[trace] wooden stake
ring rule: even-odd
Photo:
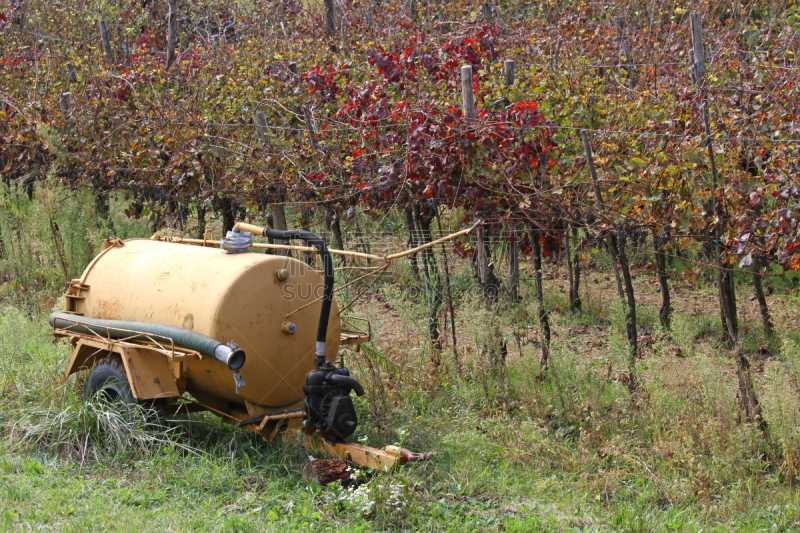
[[[753,384],[749,361],[744,351],[738,335],[738,319],[733,272],[729,269],[720,240],[721,227],[716,223],[713,228],[713,234],[717,243],[716,248],[718,260],[717,274],[721,320],[729,342],[733,350],[737,368],[740,405],[748,422],[756,424],[761,431],[766,434],[768,428],[767,421],[763,418],[756,391]],[[700,92],[702,104],[703,118],[710,169],[712,179],[710,212],[709,216],[713,218],[717,216],[716,190],[717,186],[717,174],[709,115],[706,81],[705,57],[701,13],[695,12],[690,15],[694,65],[695,83]]]
[[[626,329],[626,335],[629,345],[628,361],[630,374],[630,382],[628,386],[632,393],[638,389],[638,382],[635,367],[638,350],[638,338],[636,322],[635,296],[627,257],[623,248],[619,246],[615,235],[609,234],[606,241],[610,253],[619,295],[623,301],[627,300]],[[591,176],[598,211],[602,211],[604,206],[595,168],[591,148],[586,130],[582,130],[581,134]],[[620,271],[626,287],[623,293],[620,276]]]
[[[604,204],[599,184],[591,148],[586,130],[582,130],[581,134],[587,160],[587,165],[589,169],[595,196],[595,201],[598,211],[604,211]],[[624,293],[619,270],[617,246],[616,239],[613,235],[609,235],[606,239],[606,244],[609,250],[613,271],[618,292],[620,298],[624,298]]]
[[[693,12],[690,17],[692,45],[693,47],[694,61],[693,66],[697,81],[703,80],[706,72],[705,63],[705,56],[703,42],[703,35],[701,14],[698,12]]]
[[[169,5],[168,24],[168,38],[167,45],[166,68],[169,69],[175,60],[175,52],[177,41],[177,0],[168,0]]]
[[[705,65],[702,24],[700,12],[691,13],[691,24],[692,50],[694,59],[693,68],[696,86],[700,91],[704,127],[709,165],[712,180],[711,187],[711,197],[708,209],[710,218],[716,217],[717,208],[716,195],[718,177],[717,173],[710,122],[707,96],[706,92]],[[732,274],[728,272],[722,253],[722,246],[718,244],[716,249],[720,264],[718,270],[718,285],[722,324],[731,346],[737,346],[738,326],[738,319],[735,312],[735,302],[731,300],[730,296],[733,292],[731,285],[733,281]],[[720,228],[716,224],[713,229],[713,235],[719,240]]]
[[[491,24],[492,22],[492,6],[487,2],[482,5],[482,7],[483,17],[486,24]]]
[[[108,28],[107,24],[105,20],[100,20],[99,24],[100,28],[102,46],[105,53],[108,64],[112,66],[115,64],[113,52],[111,46]]]
[[[65,92],[60,95],[60,105],[62,116],[63,122],[68,120],[71,108],[71,92]]]
[[[335,13],[334,0],[324,0],[324,5],[326,9],[325,17],[326,25],[326,31],[332,38],[335,34]]]
[[[288,230],[285,212],[285,206],[281,203],[270,203],[271,219],[271,227],[280,230]],[[256,127],[256,131],[260,136],[263,148],[266,137],[268,131],[268,127],[265,115],[263,111],[256,111],[253,116],[253,121]],[[289,240],[276,239],[277,247],[272,249],[276,250],[275,255],[290,256],[293,248],[289,247]]]
[[[461,67],[462,106],[464,116],[469,120],[475,120],[475,113],[473,89],[473,80],[472,65],[466,65]]]
[[[256,131],[263,137],[267,135],[268,128],[264,112],[262,111],[258,111],[254,113],[253,120],[256,127]]]
[[[285,207],[283,203],[272,203],[270,206],[272,222],[274,229],[281,230],[287,230],[288,226],[286,220]],[[290,248],[282,248],[275,255],[291,256]],[[276,244],[288,246],[289,240],[275,239]]]
[[[515,81],[515,64],[514,60],[505,60],[504,65],[505,85],[510,86],[514,85]]]
[[[508,282],[509,294],[513,302],[520,300],[519,287],[520,274],[519,267],[519,237],[518,239],[519,228],[516,224],[509,227],[511,233],[511,237],[508,241]],[[503,65],[505,85],[509,87],[513,85],[515,81],[515,62],[512,60],[505,60]],[[488,3],[483,5],[488,7]]]
[[[630,82],[630,88],[633,89],[636,84],[636,74],[635,67],[632,56],[625,38],[623,22],[622,18],[616,16],[615,23],[617,36],[620,46],[621,52],[624,54],[626,63],[627,63],[628,75]]]

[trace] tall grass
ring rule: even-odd
[[[110,237],[127,238],[149,236],[148,222],[128,219],[123,213],[125,202],[125,192],[112,193],[110,198],[111,214],[107,219],[97,215],[93,195],[88,189],[71,189],[57,185],[53,180],[38,182],[32,195],[15,183],[11,185],[0,184],[0,275],[3,282],[0,291],[0,298],[16,305],[26,301],[30,305],[61,289],[66,281],[80,276],[84,268],[99,250],[100,240]]]
[[[46,450],[58,454],[60,459],[72,461],[79,460],[81,464],[90,461],[110,462],[114,461],[146,458],[165,448],[178,448],[199,455],[196,449],[179,442],[177,428],[150,422],[158,413],[136,405],[130,410],[121,410],[119,406],[110,404],[99,398],[88,402],[76,400],[63,404],[52,404],[48,406],[33,405],[17,412],[10,413],[12,420],[8,421],[6,429],[10,442],[33,449]]]

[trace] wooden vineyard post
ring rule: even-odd
[[[69,83],[77,83],[78,79],[77,78],[76,72],[73,64],[70,62],[71,63],[67,63],[68,79]]]
[[[494,268],[491,262],[491,249],[486,234],[486,223],[481,223],[476,229],[476,265],[479,282],[482,288],[483,297],[488,304],[495,301],[498,294],[497,279],[494,273]],[[469,126],[476,118],[473,89],[473,70],[471,65],[465,65],[461,67],[462,110]],[[470,150],[469,158],[472,155]]]
[[[64,280],[67,281],[71,279],[62,248],[63,248],[61,241],[58,234],[58,231],[54,222],[52,216],[48,216],[49,224],[54,244],[62,271],[64,276]]]
[[[482,6],[482,12],[485,24],[491,24],[492,22],[492,5],[487,2],[485,2]]]
[[[609,234],[606,241],[612,258],[612,265],[615,269],[615,276],[619,293],[622,298],[623,293],[620,281],[620,270],[625,284],[624,296],[627,302],[626,325],[626,334],[629,345],[628,361],[631,378],[629,387],[632,391],[638,389],[638,381],[635,374],[635,365],[638,352],[638,337],[636,323],[636,311],[635,296],[628,261],[623,247],[625,243],[619,243],[615,235]],[[586,130],[582,130],[581,134],[595,196],[595,203],[598,213],[604,211],[604,204],[593,159],[591,148]]]
[[[694,62],[692,66],[698,81],[703,79],[706,73],[703,40],[702,20],[700,12],[693,12],[690,16],[692,47]]]
[[[332,38],[335,34],[335,13],[334,0],[324,0],[325,12],[326,33]]]
[[[270,206],[272,223],[274,228],[278,230],[288,230],[286,219],[284,203],[271,203]],[[277,250],[275,255],[291,256],[291,251],[289,250]],[[275,244],[290,244],[287,240],[276,239]]]
[[[271,225],[274,229],[283,230],[287,229],[284,204],[280,203],[270,203],[271,219]],[[263,143],[268,132],[268,127],[265,115],[263,111],[255,111],[253,119],[256,129]],[[273,254],[277,255],[290,256],[291,252],[288,250],[275,250]],[[290,241],[286,240],[276,239],[275,244],[288,245]]]
[[[508,242],[508,289],[509,295],[512,301],[517,301],[521,298],[519,292],[520,282],[519,257],[519,226],[516,224],[508,224],[509,237]],[[505,86],[509,87],[513,85],[515,80],[515,64],[513,60],[505,60],[503,64],[504,82]],[[483,5],[488,7],[488,4]]]
[[[110,38],[107,24],[105,20],[100,20],[99,24],[101,36],[101,41],[104,52],[109,66],[115,66],[114,57],[110,41]]]
[[[482,6],[482,13],[485,25],[492,26],[494,23],[494,17],[493,6],[489,2],[485,2]],[[490,58],[490,63],[494,63],[495,59],[494,37],[489,35],[485,38],[489,48]]]
[[[718,179],[713,147],[712,134],[710,123],[706,79],[705,57],[703,39],[702,19],[700,12],[693,12],[690,17],[691,25],[692,50],[694,58],[693,70],[696,86],[700,93],[707,150],[712,181],[711,190],[710,215],[715,222],[712,234],[716,244],[719,299],[723,327],[733,350],[737,368],[739,402],[748,423],[755,423],[761,431],[767,433],[768,425],[763,416],[751,374],[749,361],[743,350],[738,334],[738,320],[736,308],[733,273],[724,256],[724,249],[720,241],[722,211],[718,212],[716,196]]]
[[[715,160],[713,153],[713,146],[708,107],[708,99],[706,93],[706,83],[705,74],[706,74],[701,17],[700,13],[695,12],[691,14],[691,29],[693,49],[692,49],[694,61],[693,66],[694,77],[696,86],[701,92],[701,96],[704,128],[706,135],[706,143],[708,151],[710,169],[712,180],[712,192],[715,193],[717,185],[717,172]],[[716,204],[716,196],[712,193],[712,214]]]
[[[472,67],[471,65],[465,65],[461,67],[460,73],[462,96],[462,112],[469,123],[475,119]],[[483,256],[483,223],[476,232],[476,245],[478,249],[476,256],[477,266],[479,281],[483,288],[484,282],[481,267],[481,260]]]
[[[461,67],[462,109],[465,117],[469,120],[475,120],[475,113],[473,89],[473,73],[471,65],[465,65]]]
[[[600,213],[604,208],[604,204],[599,186],[598,180],[591,147],[589,141],[587,132],[583,129],[581,132],[587,163],[589,169],[595,196],[595,205]],[[620,277],[617,249],[616,236],[609,234],[605,240],[609,253],[618,293],[619,297],[624,299],[624,293]]]
[[[369,9],[368,16],[368,27],[371,29],[373,26],[375,21],[375,17],[378,5],[379,0],[374,0],[371,5]]]
[[[514,60],[504,60],[504,69],[505,85],[510,86],[514,85],[515,81],[515,64]]]
[[[614,18],[617,36],[620,47],[620,51],[624,56],[626,64],[627,64],[628,76],[630,83],[630,89],[634,88],[637,80],[634,62],[627,42],[625,38],[624,29],[624,20],[620,17]]]
[[[62,117],[62,121],[66,124],[69,119],[71,108],[71,100],[72,92],[65,92],[60,94],[60,106]]]
[[[253,121],[256,127],[256,131],[261,135],[259,136],[265,137],[268,131],[265,115],[263,111],[258,111],[254,113]]]
[[[711,217],[715,219],[721,215],[717,211],[717,203],[716,199],[718,178],[714,154],[706,88],[706,74],[702,24],[700,13],[695,12],[691,14],[691,26],[692,48],[694,60],[693,68],[695,83],[700,92],[701,103],[709,166],[711,177],[711,197],[708,210]],[[731,346],[737,344],[738,327],[733,289],[733,277],[724,258],[723,249],[719,241],[720,229],[718,220],[714,225],[712,235],[716,243],[716,248],[718,259],[718,280],[719,296],[722,324]]]
[[[175,60],[175,52],[177,41],[177,0],[168,0],[169,5],[168,22],[168,36],[167,45],[166,68],[169,69]]]
[[[313,152],[317,153],[320,152],[320,147],[318,143],[313,125],[312,118],[309,108],[307,106],[303,106],[302,110],[304,115],[307,130],[312,147]],[[301,211],[301,217],[304,222],[303,230],[310,231],[308,220],[311,218],[311,211],[307,208],[303,208]],[[305,262],[311,265],[312,263],[312,254],[306,252],[304,255]]]

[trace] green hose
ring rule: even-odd
[[[238,371],[245,363],[245,352],[234,345],[230,346],[193,331],[177,327],[144,322],[109,320],[76,316],[68,313],[54,312],[49,315],[49,322],[52,327],[72,332],[85,334],[93,332],[103,337],[118,339],[131,337],[131,331],[139,332],[170,339],[178,346],[196,351],[205,356],[213,357],[227,364],[231,370]]]

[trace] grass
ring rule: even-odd
[[[797,330],[785,321],[797,311],[796,294],[771,296],[780,327],[769,354],[754,353],[764,343],[756,320],[744,317],[745,348],[752,358],[756,383],[770,431],[766,436],[739,420],[734,367],[713,312],[712,287],[676,291],[672,331],[660,330],[651,275],[641,271],[636,280],[639,328],[652,338],[638,363],[645,393],[634,402],[624,384],[625,361],[624,314],[608,271],[597,267],[585,272],[582,314],[568,315],[563,267],[547,264],[545,292],[553,330],[551,365],[546,375],[538,367],[539,340],[531,280],[524,281],[522,302],[491,313],[476,297],[468,265],[452,264],[459,345],[457,361],[448,339],[441,364],[434,366],[425,336],[427,305],[410,291],[415,285],[404,266],[387,282],[376,284],[357,307],[372,319],[375,340],[362,351],[347,354],[348,364],[370,393],[356,402],[361,423],[355,438],[374,446],[397,444],[419,451],[438,450],[436,459],[370,478],[355,492],[334,484],[324,488],[303,483],[300,473],[308,455],[295,447],[259,441],[209,415],[178,416],[161,426],[120,415],[104,403],[81,403],[82,376],[62,377],[70,349],[64,341],[54,342],[44,319],[50,307],[58,307],[54,254],[32,233],[27,242],[37,250],[35,292],[5,294],[0,326],[0,530],[117,531],[513,531],[528,532],[793,531],[800,528],[800,504],[795,486],[800,458],[799,342]],[[496,330],[508,343],[506,365],[498,365],[484,349]],[[143,234],[147,230],[121,216],[115,206],[113,225]],[[6,256],[1,275],[15,275],[25,256]],[[60,206],[60,227],[76,217],[69,206]],[[744,301],[748,286],[742,283],[739,297]],[[34,203],[26,207],[31,215],[41,208]]]

